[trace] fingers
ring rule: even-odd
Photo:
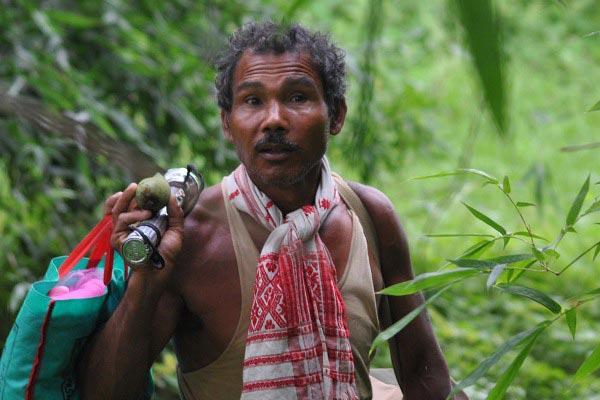
[[[112,214],[112,210],[117,201],[120,197],[122,194],[122,192],[117,192],[112,195],[105,201],[103,209],[104,209],[104,214],[107,215]]]
[[[169,218],[168,224],[169,228],[178,230],[183,231],[183,223],[184,215],[183,211],[179,205],[178,205],[174,195],[171,195],[169,202],[167,206],[167,210]]]
[[[135,196],[135,192],[137,187],[137,183],[131,183],[121,194],[112,208],[113,223],[116,227],[119,215],[126,211],[130,209],[131,201]]]
[[[129,226],[137,222],[148,219],[152,217],[152,213],[147,210],[138,210],[122,213],[117,217],[117,222],[115,226],[114,230],[118,232],[126,230],[129,231]]]

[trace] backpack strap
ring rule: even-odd
[[[362,226],[366,239],[369,252],[374,258],[375,262],[379,267],[380,263],[377,239],[375,228],[372,220],[362,201],[355,192],[341,176],[334,172],[331,173],[336,183],[340,195],[349,208],[355,212]]]

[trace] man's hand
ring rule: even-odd
[[[109,399],[120,400],[139,399],[147,383],[147,372],[156,358],[175,332],[183,306],[180,298],[168,284],[176,259],[182,248],[183,226],[183,212],[172,195],[167,207],[169,218],[168,227],[158,248],[165,261],[165,267],[159,270],[149,266],[140,266],[130,278],[125,292],[118,306],[107,322],[88,340],[78,364],[78,386],[82,398],[89,400],[100,400]],[[111,239],[111,243],[118,251],[131,231],[129,225],[150,218],[151,212],[138,209],[134,198],[137,185],[133,182],[122,192],[115,193],[106,200],[104,210],[107,215],[112,215],[114,230]]]
[[[116,250],[120,251],[123,243],[127,237],[131,232],[129,226],[138,222],[151,218],[152,214],[149,210],[138,209],[135,194],[138,185],[132,182],[123,192],[119,192],[114,194],[107,199],[104,205],[105,214],[112,215],[114,229],[111,238],[111,243]],[[170,274],[176,258],[181,250],[183,239],[183,212],[177,204],[175,197],[171,195],[167,208],[169,217],[167,230],[162,237],[158,250],[165,262],[165,269],[158,271],[148,265],[140,268],[135,269],[142,275],[155,275],[152,279],[160,282],[164,282]]]

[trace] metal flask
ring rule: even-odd
[[[143,265],[150,264],[157,268],[163,268],[164,262],[157,249],[162,237],[167,229],[168,221],[167,207],[164,207],[153,217],[140,223],[137,227],[132,227],[133,231],[127,237],[122,246],[122,255],[126,263],[132,267],[138,267]],[[184,216],[188,214],[194,207],[204,186],[204,181],[202,175],[196,172],[194,166],[188,165],[188,168],[173,168],[168,170],[164,175],[171,189],[171,194],[174,195],[178,204],[183,210]]]

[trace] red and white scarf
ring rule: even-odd
[[[336,283],[336,270],[329,252],[317,233],[321,223],[340,200],[326,158],[323,158],[321,180],[313,205],[307,205],[284,216],[274,203],[251,182],[244,165],[240,165],[233,173],[223,179],[228,199],[238,209],[249,214],[271,231],[262,249],[258,263],[244,361],[242,399],[309,399],[313,400],[332,399],[357,399],[353,361],[343,299]]]

